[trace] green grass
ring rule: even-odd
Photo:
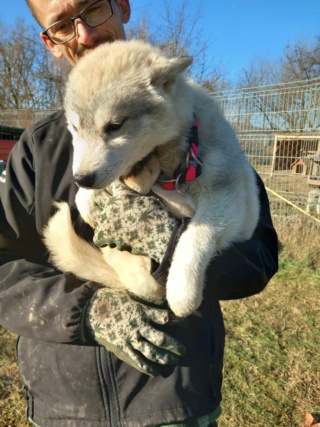
[[[319,273],[313,269],[306,269],[300,264],[282,263],[280,271],[261,294],[245,300],[225,302],[222,304],[227,333],[223,393],[223,405],[224,413],[221,419],[221,427],[237,426],[242,427],[301,427],[305,412],[320,413],[320,354],[319,350],[320,336],[320,307],[319,302],[320,280]]]
[[[288,218],[283,222],[276,223],[281,243],[280,270],[261,294],[244,300],[223,302],[222,306],[226,328],[226,346],[223,391],[223,413],[218,427],[302,427],[305,412],[320,413],[320,305],[319,301],[320,285],[320,229],[307,227]],[[25,427],[24,418],[24,403],[15,360],[15,336],[0,328],[0,427]]]
[[[30,424],[25,424],[25,417],[23,391],[23,387],[20,381],[15,356],[15,346],[16,338],[14,335],[0,327],[0,427],[23,427]]]

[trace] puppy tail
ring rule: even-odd
[[[61,271],[71,273],[80,278],[102,284],[108,287],[117,288],[123,287],[120,282],[117,273],[105,261],[101,251],[85,241],[77,235],[73,227],[71,219],[69,204],[64,203],[55,203],[58,210],[50,219],[44,231],[44,241],[51,254],[51,258],[55,266]]]

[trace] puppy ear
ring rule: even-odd
[[[193,61],[191,57],[184,56],[182,57],[173,58],[168,60],[166,59],[165,63],[158,64],[158,66],[154,68],[151,78],[151,83],[156,86],[157,85],[162,85],[166,90],[170,90],[175,81],[177,76],[184,71],[191,65]]]

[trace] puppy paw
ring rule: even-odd
[[[186,304],[186,301],[180,301],[182,302],[169,303],[170,308],[174,314],[178,317],[184,318],[187,317],[196,311],[200,304]]]
[[[169,306],[176,316],[181,317],[187,317],[198,309],[202,301],[202,291],[203,285],[197,280],[192,280],[191,277],[182,280],[181,276],[176,280],[169,274],[169,275],[166,287],[166,296]]]
[[[138,173],[135,173],[124,178],[124,183],[132,189],[142,195],[147,195],[150,191],[152,186],[156,181],[160,173],[161,168],[159,159],[155,155],[151,155]]]

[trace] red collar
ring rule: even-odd
[[[198,121],[194,117],[194,121],[190,131],[189,143],[189,147],[186,153],[186,166],[180,165],[173,173],[172,178],[168,180],[161,175],[158,180],[163,188],[167,190],[171,190],[175,189],[179,191],[179,186],[182,184],[189,184],[189,188],[185,191],[188,191],[190,187],[192,181],[196,179],[201,173],[201,168],[202,162],[199,156],[199,150],[198,127]]]

